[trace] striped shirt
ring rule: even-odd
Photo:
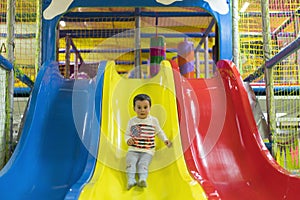
[[[129,120],[125,135],[125,141],[127,142],[128,139],[133,138],[135,139],[135,143],[131,146],[129,146],[129,151],[147,152],[153,155],[155,150],[155,136],[158,135],[158,136],[162,141],[166,141],[168,139],[167,138],[164,132],[161,128],[157,119],[158,118],[156,118],[152,116],[148,116],[147,118],[143,119],[137,118],[139,117],[134,117]]]

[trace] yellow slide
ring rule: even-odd
[[[109,62],[105,71],[104,76],[100,141],[96,167],[92,178],[88,184],[84,186],[79,198],[81,200],[130,200],[134,199],[138,200],[183,199],[187,200],[192,199],[207,199],[205,193],[201,187],[190,175],[186,167],[182,150],[178,121],[176,102],[175,88],[172,71],[169,62],[163,61],[163,66],[159,73],[154,77],[150,79],[127,79],[120,76],[115,69],[114,62]],[[173,144],[172,148],[168,148],[157,138],[157,149],[149,168],[149,175],[146,188],[134,187],[128,191],[127,188],[127,180],[125,171],[126,165],[125,157],[128,147],[124,140],[124,136],[128,120],[135,115],[133,108],[133,97],[139,93],[146,93],[151,97],[152,101],[151,114],[159,119],[161,126]]]

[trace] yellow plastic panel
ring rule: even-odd
[[[172,71],[169,62],[163,61],[163,66],[158,74],[154,77],[150,79],[126,79],[121,77],[116,71],[113,62],[109,62],[104,77],[101,131],[97,162],[93,176],[91,180],[83,189],[79,198],[81,200],[94,200],[98,199],[109,200],[130,200],[134,199],[138,200],[183,199],[187,200],[192,199],[207,199],[205,193],[201,187],[190,175],[186,167],[183,155],[179,130],[174,81]],[[173,144],[172,148],[168,148],[157,138],[157,150],[149,167],[148,187],[144,188],[134,187],[129,191],[126,189],[127,185],[127,180],[125,171],[126,163],[126,154],[128,147],[124,140],[124,136],[128,120],[135,115],[133,108],[133,97],[139,93],[146,93],[151,97],[152,101],[151,114],[159,119],[161,126]]]

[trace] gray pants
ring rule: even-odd
[[[146,180],[148,176],[148,167],[151,161],[153,156],[151,154],[143,152],[129,151],[128,152],[126,158],[126,169],[128,180],[128,182],[133,183],[135,183],[135,175],[137,172],[139,176],[139,180]]]

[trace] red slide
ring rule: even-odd
[[[207,193],[208,199],[237,200],[268,200],[285,199],[292,200],[300,198],[300,178],[290,174],[277,164],[265,146],[258,132],[256,125],[244,86],[240,75],[235,66],[231,61],[222,60],[217,63],[219,73],[216,77],[209,79],[185,79],[175,72],[176,91],[181,134],[184,151],[184,155],[190,172],[199,182]]]

